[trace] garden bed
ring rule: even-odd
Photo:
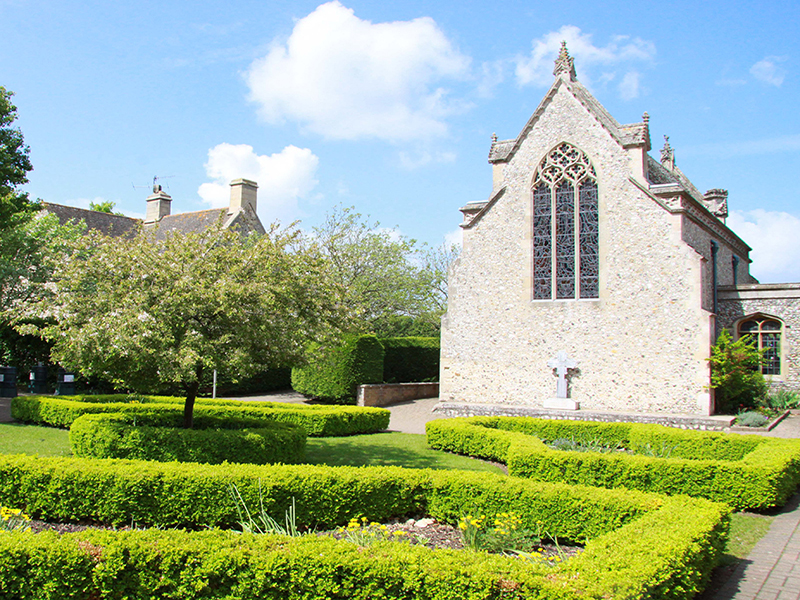
[[[344,526],[355,516],[381,522],[422,514],[453,526],[467,512],[491,517],[505,511],[518,515],[524,527],[540,526],[563,543],[585,543],[585,551],[562,564],[518,560],[482,553],[432,549],[382,541],[365,551],[348,542],[318,537],[253,536],[222,531],[85,531],[76,533],[0,534],[0,571],[5,573],[3,593],[16,598],[41,597],[44,588],[51,597],[118,596],[180,598],[214,597],[315,598],[559,598],[563,600],[597,597],[687,599],[703,587],[723,547],[727,530],[728,507],[699,499],[554,484],[481,473],[384,468],[230,465],[223,466],[70,458],[51,459],[0,455],[0,504],[22,508],[37,519],[198,528],[235,525],[238,514],[228,486],[234,484],[247,504],[281,514],[295,497],[298,523],[313,528]]]
[[[507,463],[510,475],[540,480],[613,488],[622,487],[669,494],[684,494],[727,503],[737,509],[763,510],[784,505],[800,483],[800,441],[710,432],[683,431],[656,425],[543,420],[520,417],[474,417],[432,421],[427,424],[427,442],[433,448]],[[552,449],[545,443],[567,438],[589,442],[598,441],[630,450],[634,455],[624,453],[572,452]]]

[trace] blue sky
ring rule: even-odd
[[[462,204],[488,197],[492,177],[486,159],[493,131],[502,139],[515,137],[552,83],[552,63],[561,39],[567,40],[580,79],[621,123],[636,122],[648,111],[655,157],[666,133],[676,151],[676,162],[701,191],[716,187],[729,189],[730,224],[754,249],[753,273],[764,282],[800,281],[800,208],[796,181],[800,172],[800,43],[798,2],[480,2],[354,1],[338,3],[229,0],[225,2],[95,2],[0,0],[0,84],[15,92],[20,121],[34,166],[27,189],[33,196],[57,203],[88,207],[89,201],[111,200],[126,214],[141,215],[154,175],[173,196],[174,213],[227,204],[227,180],[242,176],[259,181],[259,213],[264,222],[300,220],[305,229],[317,224],[337,204],[349,206],[421,242],[437,245],[457,234]]]

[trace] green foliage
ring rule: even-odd
[[[538,480],[612,488],[623,487],[667,494],[684,494],[727,503],[735,508],[761,510],[784,505],[800,483],[800,441],[708,432],[686,431],[659,426],[630,423],[589,423],[501,417],[476,417],[432,421],[427,424],[428,443],[433,448],[504,462],[508,465],[509,474]],[[590,435],[609,444],[618,444],[632,451],[633,455],[619,452],[611,454],[555,451],[547,447],[544,442],[563,436],[571,430],[576,438]],[[651,447],[671,447],[669,458],[645,456],[647,445]]]
[[[280,523],[265,511],[260,486],[259,490],[259,501],[258,508],[250,509],[234,484],[230,484],[230,491],[235,503],[239,519],[238,523],[244,533],[257,534],[274,534],[292,537],[298,537],[305,534],[299,530],[297,526],[295,498],[293,496],[290,507],[284,512],[284,524]]]
[[[233,483],[249,506],[260,498],[266,512],[282,510],[296,497],[296,527],[342,526],[355,516],[377,522],[420,512],[454,524],[465,509],[482,514],[514,513],[523,529],[541,526],[560,539],[587,541],[584,553],[555,568],[483,553],[460,553],[400,544],[376,543],[366,552],[347,542],[324,537],[253,536],[222,531],[88,531],[77,534],[0,535],[0,570],[5,574],[3,591],[16,598],[40,597],[45,582],[53,597],[84,596],[170,597],[393,598],[458,599],[515,598],[647,598],[676,600],[691,597],[704,586],[726,540],[728,507],[687,497],[670,498],[628,490],[604,490],[457,471],[442,472],[391,468],[329,468],[302,466],[208,465],[0,456],[0,503],[22,498],[27,510],[37,517],[193,527],[235,525],[238,514],[228,486]]]
[[[54,270],[54,285],[42,286],[40,298],[27,306],[28,314],[57,314],[58,322],[22,328],[24,333],[36,333],[53,343],[52,356],[59,363],[88,377],[97,376],[141,393],[156,392],[169,385],[179,385],[185,393],[185,426],[191,427],[192,407],[204,374],[215,369],[236,378],[250,376],[269,368],[301,363],[309,341],[326,339],[345,319],[332,287],[327,283],[319,254],[299,247],[299,232],[274,228],[262,236],[242,236],[217,224],[196,234],[143,232],[131,239],[109,239],[93,232],[76,240],[73,253]]]
[[[769,422],[769,418],[762,414],[756,411],[747,411],[739,414],[736,419],[736,424],[745,427],[763,427]]]
[[[172,413],[153,413],[131,414],[113,413],[84,415],[76,419],[70,427],[70,443],[73,454],[79,457],[191,462],[217,464],[225,462],[261,464],[274,463],[297,463],[303,460],[306,438],[304,430],[297,426],[265,420],[203,418],[203,428],[181,429],[182,415],[176,411]]]
[[[711,386],[715,391],[717,412],[728,414],[736,413],[743,408],[755,408],[766,395],[767,384],[761,372],[762,355],[755,344],[755,340],[748,336],[744,336],[733,342],[729,330],[723,329],[711,351],[711,357],[708,359],[711,367]]]
[[[403,337],[401,338],[388,338],[379,340],[385,351],[383,362],[383,382],[390,383],[397,383],[431,381],[438,381],[439,373],[440,342],[438,337]]]
[[[296,391],[324,402],[340,404],[352,404],[356,402],[357,387],[362,384],[381,383],[383,379],[384,348],[374,335],[346,335],[340,344],[329,346],[312,345],[308,351],[308,365],[304,367],[295,367],[292,371],[292,386]]]
[[[464,516],[459,522],[465,547],[475,550],[482,550],[494,553],[514,554],[527,553],[536,549],[542,539],[541,523],[537,523],[536,530],[522,527],[521,519],[514,513],[504,512],[492,518],[487,518],[484,514],[477,517],[470,515]]]
[[[101,212],[109,214],[113,214],[122,215],[122,213],[114,213],[113,209],[114,209],[116,203],[112,201],[103,201],[99,202],[89,202],[89,209],[95,211]]]
[[[577,440],[574,436],[569,438],[558,438],[552,441],[547,445],[552,448],[558,450],[578,452],[592,452],[609,453],[618,451],[618,446],[607,443],[600,439],[586,440]]]
[[[412,320],[413,328],[438,332],[440,318],[444,311],[445,301],[440,290],[446,285],[446,267],[443,275],[431,253],[423,253],[417,247],[416,242],[368,220],[352,208],[337,207],[313,233],[308,239],[319,245],[327,258],[326,266],[333,280],[339,284],[340,302],[354,310],[361,330],[382,335],[394,335],[394,327],[403,324],[403,320],[397,321],[397,317],[407,317]]]
[[[767,395],[761,404],[764,408],[783,411],[798,408],[800,405],[800,393],[795,392],[783,389]]]
[[[382,431],[389,425],[390,412],[386,409],[370,407],[339,407],[262,402],[249,402],[230,400],[210,400],[200,399],[197,404],[195,419],[200,427],[215,420],[253,419],[251,426],[274,421],[297,425],[303,428],[308,436],[341,436]],[[36,396],[22,396],[12,399],[11,408],[15,420],[31,423],[47,424],[58,427],[69,427],[80,415],[102,413],[122,413],[134,415],[150,415],[163,413],[174,416],[180,411],[181,399],[172,397],[131,396],[121,395],[87,396],[66,397]]]
[[[0,506],[0,531],[26,531],[30,529],[30,517],[24,513],[23,513],[21,509],[14,509],[3,506]]]
[[[28,182],[27,174],[33,168],[29,158],[29,149],[24,143],[24,139],[20,130],[12,127],[17,117],[17,109],[11,101],[13,93],[0,86],[0,230],[15,227],[28,218],[36,207],[29,200],[26,193],[19,192],[16,188]]]

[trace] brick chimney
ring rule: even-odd
[[[154,185],[153,190],[153,194],[146,199],[147,204],[146,214],[144,224],[151,224],[160,221],[162,218],[171,214],[171,204],[172,198],[167,193],[163,192],[161,185]]]
[[[228,213],[232,214],[240,209],[244,210],[249,206],[255,214],[257,207],[257,192],[258,186],[256,182],[245,179],[235,179],[230,184],[231,189],[230,204]]]

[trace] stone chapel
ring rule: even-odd
[[[666,140],[658,161],[652,156],[647,112],[639,123],[620,125],[577,79],[574,61],[563,44],[554,69],[555,81],[516,139],[500,140],[493,136],[489,157],[494,184],[489,199],[463,206],[463,250],[450,273],[447,312],[442,321],[440,400],[453,409],[449,414],[477,414],[476,406],[490,405],[494,414],[512,414],[524,407],[697,415],[715,414],[707,357],[722,327],[729,329],[735,337],[751,334],[765,351],[763,370],[771,385],[800,391],[800,284],[760,284],[750,274],[750,247],[726,226],[728,191],[716,188],[702,194],[676,166],[674,151]],[[567,373],[568,392],[557,394],[558,371]]]

